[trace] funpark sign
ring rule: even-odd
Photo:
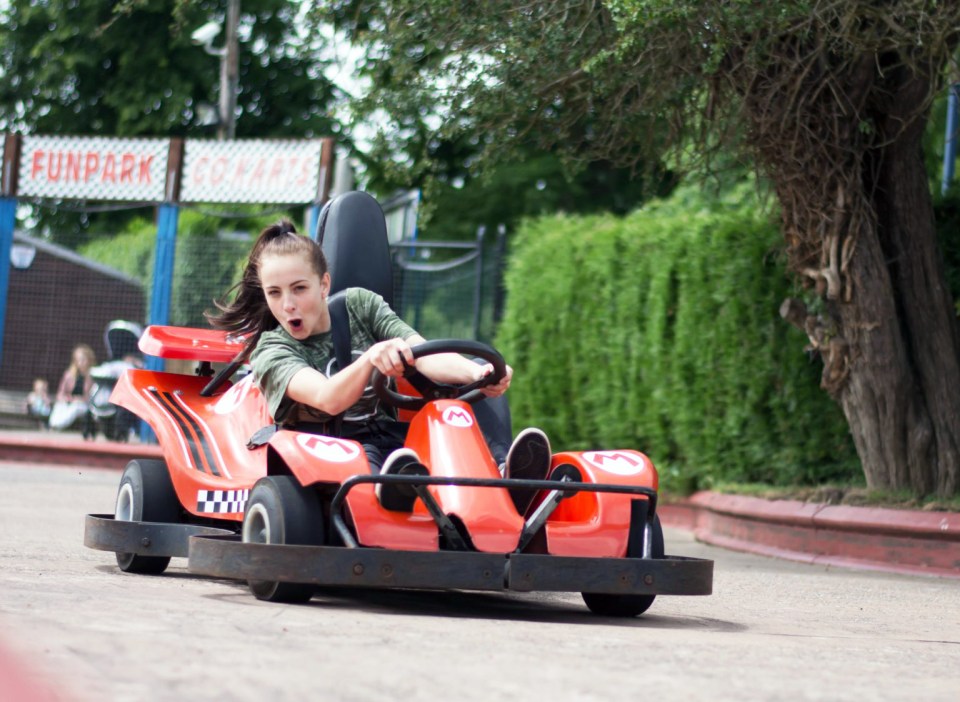
[[[2,194],[7,197],[167,203],[232,203],[307,204],[323,202],[328,198],[331,183],[333,158],[333,139],[286,140],[258,139],[225,141],[169,139],[132,139],[71,136],[7,135],[4,144]]]

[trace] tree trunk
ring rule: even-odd
[[[869,486],[887,489],[909,489],[918,494],[955,495],[960,489],[960,358],[956,318],[938,244],[929,185],[922,157],[921,140],[926,119],[912,116],[930,84],[914,75],[900,81],[873,113],[882,146],[867,156],[862,183],[875,216],[859,233],[847,273],[853,286],[850,302],[835,301],[828,306],[846,343],[847,382],[840,387],[837,398],[847,418]]]

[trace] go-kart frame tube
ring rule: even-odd
[[[453,527],[431,494],[424,488],[429,485],[543,490],[551,491],[544,502],[548,507],[536,510],[526,521],[517,551],[522,549],[561,500],[578,492],[616,493],[633,495],[646,498],[647,506],[642,553],[642,557],[650,559],[652,551],[652,533],[657,501],[657,490],[643,486],[588,483],[570,480],[567,476],[544,480],[443,477],[387,474],[354,475],[344,481],[332,500],[330,506],[331,522],[347,548],[356,548],[360,546],[347,525],[342,515],[342,507],[348,492],[359,484],[370,483],[387,483],[412,485],[424,501],[428,511],[444,535],[448,534]],[[557,487],[561,481],[563,488]]]

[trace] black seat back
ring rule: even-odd
[[[321,244],[329,266],[331,277],[331,294],[341,291],[349,287],[363,287],[378,293],[392,306],[393,302],[393,274],[385,218],[379,203],[369,194],[357,190],[338,195],[324,206],[319,219],[317,238]]]

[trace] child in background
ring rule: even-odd
[[[35,378],[32,387],[32,391],[28,394],[26,410],[28,415],[37,419],[42,429],[47,427],[52,407],[51,399],[48,390],[48,381],[42,378]]]

